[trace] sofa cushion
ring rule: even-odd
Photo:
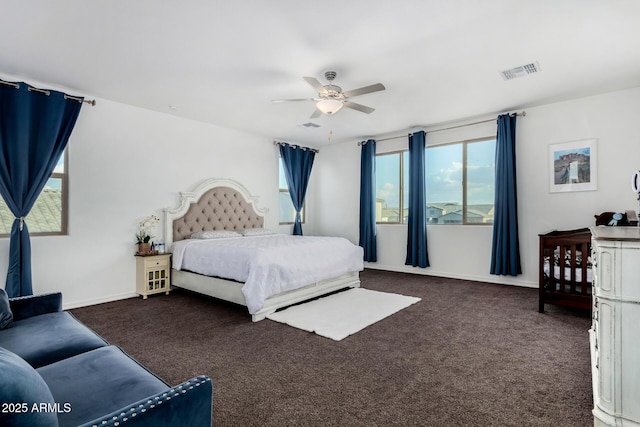
[[[54,408],[54,398],[43,378],[25,361],[15,354],[0,347],[0,401],[3,405],[0,415],[0,425],[6,427],[21,426],[40,427],[58,426],[57,413],[50,408]]]
[[[4,329],[12,325],[13,318],[13,314],[9,302],[8,297],[5,290],[0,288],[0,330]]]
[[[54,312],[12,322],[14,327],[0,331],[0,346],[5,348],[20,356],[35,368],[107,345],[105,341],[67,312]]]
[[[15,297],[9,299],[10,306],[13,313],[14,321],[22,320],[22,319],[48,313],[62,311],[62,295],[59,291],[52,293],[40,294]]]
[[[59,426],[76,426],[95,419],[160,392],[168,390],[168,385],[115,346],[106,346],[36,369],[49,387],[53,396],[57,402],[69,403],[71,411],[58,413]]]

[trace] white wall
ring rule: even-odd
[[[527,117],[519,117],[517,123],[517,169],[520,239],[523,274],[514,278],[489,275],[492,228],[487,226],[432,225],[428,227],[428,244],[431,267],[424,269],[405,266],[407,226],[399,225],[377,225],[378,263],[369,263],[367,267],[527,286],[537,286],[538,274],[538,234],[554,229],[568,229],[591,226],[594,222],[593,216],[604,211],[623,211],[637,208],[636,196],[631,192],[631,174],[640,168],[640,88],[525,109]],[[319,234],[344,236],[357,244],[358,239],[360,147],[354,142],[324,147],[316,163],[316,199],[322,201],[317,204],[315,230]],[[550,193],[548,182],[548,144],[597,138],[598,191],[564,193]],[[495,135],[495,125],[491,124],[458,129],[454,131],[427,133],[427,145],[431,144],[490,135]],[[385,149],[385,142],[378,144],[378,152]]]
[[[278,229],[277,203],[278,185],[277,153],[270,139],[99,99],[95,107],[84,105],[69,143],[69,236],[36,236],[31,238],[33,283],[34,293],[62,291],[65,308],[96,303],[133,296],[135,291],[135,234],[138,220],[150,214],[162,215],[162,208],[178,206],[180,191],[190,191],[206,178],[219,177],[235,179],[245,185],[250,192],[260,197],[258,204],[271,210],[267,217],[267,227]],[[0,275],[6,278],[9,238],[0,239]],[[161,223],[156,234],[162,235]]]
[[[163,208],[178,206],[179,192],[191,190],[207,177],[235,178],[260,197],[259,205],[270,209],[266,226],[285,233],[290,232],[291,226],[278,226],[278,175],[277,150],[267,138],[99,99],[96,107],[84,106],[70,140],[70,161],[69,236],[32,237],[32,257],[34,293],[62,291],[66,308],[108,301],[133,296],[135,289],[134,233],[139,219],[153,213],[161,215]],[[594,214],[609,210],[621,211],[638,207],[630,186],[631,173],[640,168],[640,119],[640,88],[527,109],[527,116],[518,119],[517,140],[520,229],[523,275],[514,278],[489,275],[491,227],[475,226],[428,226],[428,238],[431,268],[423,269],[404,266],[406,227],[401,225],[378,226],[378,262],[369,267],[537,287],[538,234],[554,228],[565,229],[592,225]],[[305,233],[342,236],[358,243],[358,231],[360,148],[355,142],[322,147],[316,158],[308,191]],[[548,144],[587,138],[598,139],[598,191],[577,193],[548,193]],[[475,127],[452,132],[427,134],[427,144],[440,142],[444,139],[484,136],[488,129]],[[6,276],[9,240],[0,238],[0,275]]]

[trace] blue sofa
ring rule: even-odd
[[[172,388],[117,347],[109,344],[75,318],[71,313],[62,311],[62,295],[57,293],[8,299],[4,290],[0,289],[0,426],[54,426],[169,426],[210,427],[212,423],[212,382],[207,376],[198,376]]]

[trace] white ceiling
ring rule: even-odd
[[[0,74],[52,85],[73,94],[93,96],[255,133],[280,140],[316,146],[402,132],[413,128],[490,115],[566,99],[640,86],[640,0],[326,0],[319,3],[301,0],[21,0],[3,2],[0,18]],[[339,73],[334,83],[346,90],[381,82],[387,90],[352,99],[377,110],[369,115],[345,108],[334,116],[308,119],[315,107],[312,102],[273,104],[272,99],[316,97],[316,92],[301,77],[312,76],[326,84],[323,74],[329,69]],[[499,71],[537,61],[542,72],[504,82]],[[320,125],[317,129],[300,126],[310,121]]]

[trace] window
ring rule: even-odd
[[[429,224],[493,224],[494,186],[495,139],[485,139],[428,147],[425,152],[427,216]],[[402,151],[376,155],[376,223],[407,223],[408,215],[408,151]]]
[[[429,224],[451,224],[462,223],[463,189],[463,144],[451,144],[431,147],[426,150],[426,185],[427,219]]]
[[[58,161],[54,170],[30,212],[25,219],[29,229],[30,235],[67,235],[67,208],[68,192],[67,188],[68,176],[68,156],[66,148]],[[12,225],[14,220],[14,216],[2,198],[0,198],[0,235],[5,237],[10,234]]]
[[[376,158],[376,223],[406,223],[408,216],[408,185],[404,185],[408,182],[408,151],[403,151],[377,155]]]
[[[281,157],[279,160],[279,224],[294,224],[296,212],[289,192]],[[305,224],[305,211],[304,206],[301,212],[301,222]]]
[[[433,224],[493,224],[495,166],[495,139],[488,139],[428,147],[426,151],[426,172],[427,176],[426,193],[428,223]]]
[[[469,142],[465,144],[466,150],[466,170],[465,223],[481,223],[492,224],[494,217],[495,185],[495,149],[496,143],[495,139],[473,142]]]

